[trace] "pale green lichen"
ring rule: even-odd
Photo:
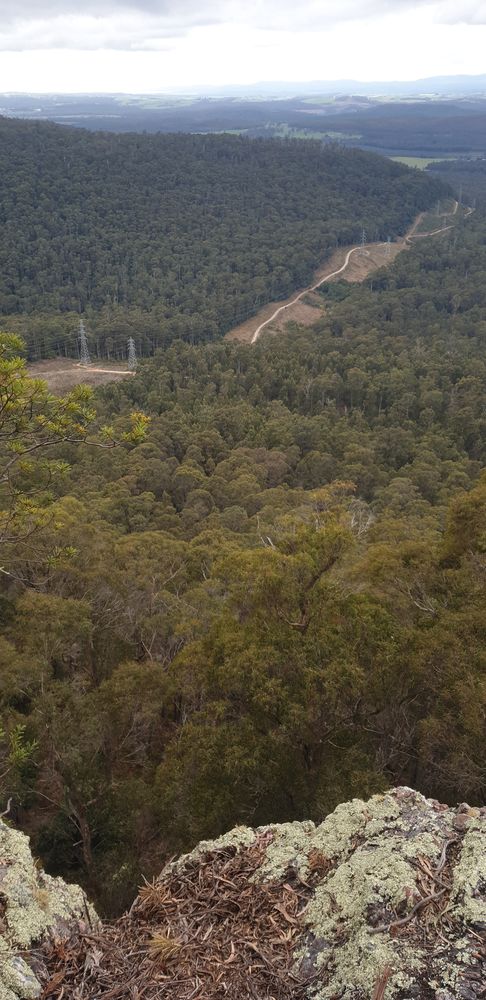
[[[376,979],[388,964],[395,970],[388,989],[409,985],[410,973],[421,968],[421,959],[416,955],[409,955],[406,962],[401,961],[398,945],[388,934],[374,934],[369,920],[371,910],[378,914],[378,922],[388,922],[397,905],[405,903],[409,911],[417,900],[415,880],[416,872],[408,857],[402,853],[404,839],[395,835],[380,839],[375,838],[353,852],[349,860],[340,864],[317,889],[305,913],[305,920],[316,939],[328,942],[332,949],[333,974],[331,987],[322,987],[317,994],[322,999],[333,996],[336,990],[361,989],[365,995],[371,995]],[[438,846],[428,834],[414,839],[415,853],[425,856],[429,847],[436,855]],[[317,959],[317,968],[327,956],[324,950],[322,960]],[[407,856],[412,853],[407,843]]]
[[[339,805],[318,827],[309,821],[303,822],[285,823],[260,829],[256,832],[273,831],[273,838],[266,849],[265,857],[257,874],[258,881],[283,878],[288,867],[293,867],[303,879],[308,872],[308,856],[313,851],[319,852],[333,864],[349,857],[362,837],[370,841],[385,832],[391,834],[403,824],[403,812],[394,794],[374,795],[368,802],[358,799]],[[440,843],[440,837],[424,833],[420,846],[425,854],[434,857]],[[419,813],[429,809],[426,798],[412,791],[407,805]],[[412,839],[408,847],[404,841],[402,852],[406,855],[408,849],[412,857],[417,851],[416,840]]]
[[[289,867],[293,867],[304,880],[309,870],[308,861],[311,851],[318,851],[331,861],[338,860],[348,855],[353,849],[354,839],[362,833],[369,818],[365,801],[356,799],[341,805],[317,827],[311,821],[287,823],[259,829],[259,833],[268,830],[272,831],[273,837],[266,850],[262,864],[256,876],[258,880],[277,880],[284,877]],[[390,812],[389,804],[385,811]]]
[[[437,804],[411,789],[401,788],[365,801],[358,799],[342,804],[317,827],[311,822],[292,822],[252,830],[241,826],[215,841],[202,842],[194,852],[177,862],[177,867],[211,852],[234,846],[246,849],[259,841],[264,851],[261,864],[252,881],[277,881],[288,878],[290,872],[315,887],[302,917],[304,929],[296,955],[296,969],[306,975],[320,969],[322,978],[309,987],[308,996],[314,1000],[369,1000],[386,967],[391,970],[386,989],[387,1000],[406,995],[417,997],[422,989],[439,1000],[462,996],[461,985],[474,965],[478,939],[468,929],[486,922],[484,887],[486,883],[486,853],[484,849],[484,813],[462,807],[459,811]],[[411,911],[424,896],[424,886],[439,885],[430,875],[444,861],[452,862],[452,869],[447,868],[442,878],[453,881],[450,899],[446,904],[448,917],[453,921],[448,939],[442,931],[441,947],[433,951],[425,943],[423,927]],[[393,927],[395,921],[410,914],[412,920],[396,933]],[[439,913],[432,907],[425,922],[433,928]],[[451,855],[443,853],[451,843]]]
[[[478,819],[473,819],[463,839],[461,854],[458,862],[454,869],[453,888],[451,896],[452,911],[454,915],[460,919],[474,923],[486,924],[486,824]]]
[[[368,820],[365,801],[357,799],[338,806],[316,829],[314,837],[312,847],[321,852],[331,860],[344,858],[352,849],[353,842],[363,831]]]
[[[443,840],[439,831],[436,833],[423,833],[408,840],[403,837],[401,841],[401,851],[402,855],[410,860],[416,858],[420,854],[429,858],[434,865],[439,862],[443,846]]]
[[[41,994],[42,988],[38,980],[28,965],[20,956],[14,955],[10,955],[7,960],[2,963],[2,982],[0,982],[0,996],[1,1000],[17,1000],[18,997],[22,1000],[36,1000]]]
[[[41,872],[35,867],[30,850],[28,838],[3,824],[0,828],[0,871],[0,891],[6,903],[5,919],[7,926],[7,940],[15,947],[26,948],[34,941],[39,941],[47,929],[57,923],[68,920],[75,914],[85,917],[87,905],[84,894],[79,886],[68,886],[60,879],[50,877]]]
[[[436,968],[436,973],[438,981],[442,986],[446,986],[450,989],[457,990],[464,970],[469,964],[471,959],[471,951],[475,950],[477,942],[474,938],[471,944],[471,938],[466,935],[454,939],[454,964],[446,959],[439,959]]]
[[[31,854],[28,838],[0,821],[0,895],[4,906],[3,921],[6,929],[0,941],[0,1000],[33,1000],[41,994],[41,987],[37,979],[18,952],[26,950],[48,937],[50,933],[62,934],[65,929],[80,919],[96,924],[97,918],[93,908],[89,906],[80,887],[66,885],[60,878],[51,878],[37,868]]]
[[[338,952],[334,951],[330,965],[331,977],[328,984],[316,986],[312,994],[315,1000],[329,1000],[338,996],[343,1000],[355,997],[358,990],[361,996],[368,998],[372,996],[374,986],[387,966],[394,970],[389,982],[387,996],[392,997],[396,989],[410,987],[413,983],[413,975],[422,969],[424,963],[416,954],[411,956],[406,967],[402,963],[398,946],[395,942],[389,939],[372,939],[364,928],[359,928],[351,941],[341,945]]]
[[[326,938],[335,932],[337,919],[346,922],[347,927],[354,928],[366,921],[366,910],[374,904],[394,907],[405,899],[408,891],[412,900],[415,884],[415,872],[411,864],[402,857],[399,851],[400,843],[398,838],[391,838],[384,844],[375,844],[372,849],[356,850],[349,861],[341,864],[321,885],[317,886],[314,897],[306,910],[306,921],[320,937]]]
[[[455,810],[441,808],[411,791],[399,789],[381,799],[375,796],[364,806],[368,817],[364,830],[365,836],[348,857],[326,876],[317,887],[305,913],[308,934],[300,951],[299,960],[327,969],[323,982],[311,992],[315,1000],[326,1000],[337,995],[343,1000],[370,997],[387,966],[392,972],[387,985],[387,1000],[409,988],[437,990],[437,1000],[444,985],[456,992],[469,970],[474,968],[477,938],[453,932],[449,948],[440,948],[432,962],[429,949],[423,948],[412,927],[399,936],[387,929],[399,907],[400,916],[407,916],[424,893],[417,883],[417,865],[429,863],[430,871],[437,867],[447,842],[454,838],[461,844],[455,828]],[[471,821],[453,877],[450,912],[453,918],[460,915],[464,929],[469,922],[486,923],[484,888],[486,883],[485,818]],[[375,924],[383,929],[375,934]],[[314,842],[318,839],[319,827]]]
[[[287,870],[292,867],[296,869],[301,877],[305,879],[308,868],[308,855],[313,845],[313,839],[315,832],[315,824],[310,821],[285,823],[266,828],[261,828],[259,832],[271,831],[273,836],[265,851],[265,856],[257,874],[257,881],[278,880],[284,876]]]

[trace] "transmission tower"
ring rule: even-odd
[[[440,200],[438,200],[436,209],[437,217],[439,217],[441,213],[440,210],[441,208],[441,204]]]
[[[80,353],[80,365],[85,366],[89,366],[91,362],[86,334],[84,325],[84,321],[80,320],[79,327],[79,337],[80,345],[79,343]]]
[[[461,207],[462,204],[463,192],[462,183],[459,188],[458,198],[458,202]]]
[[[365,228],[363,226],[362,231],[360,244],[361,248],[361,253],[364,253],[367,240],[367,236]]]
[[[388,258],[390,256],[391,248],[391,238],[392,237],[388,236],[385,248],[385,256]]]
[[[135,341],[131,336],[128,340],[128,369],[133,372],[137,366],[137,360],[136,356]]]

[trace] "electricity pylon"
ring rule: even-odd
[[[128,340],[128,369],[133,372],[137,366],[137,360],[136,356],[135,341],[131,336]]]
[[[79,324],[80,358],[80,365],[85,366],[89,366],[91,363],[84,323],[81,319]]]

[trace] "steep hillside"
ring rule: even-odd
[[[190,340],[211,340],[254,312],[263,302],[287,296],[295,287],[302,287],[336,246],[357,241],[364,227],[370,240],[402,233],[418,211],[432,205],[445,190],[441,182],[370,154],[297,141],[249,140],[238,136],[98,134],[52,125],[0,119],[0,222],[2,233],[0,252],[0,314],[31,316],[31,320],[17,320],[16,328],[25,335],[32,356],[76,350],[74,314],[88,313],[94,351],[106,355],[125,347],[128,334],[135,334],[139,353],[148,354],[178,336]]]

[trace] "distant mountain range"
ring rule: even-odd
[[[454,97],[486,94],[486,74],[476,75],[438,76],[410,81],[374,81],[370,82],[348,79],[329,81],[277,82],[261,82],[247,85],[203,86],[191,88],[191,93],[199,95],[234,97],[254,96],[277,97],[288,97],[306,95],[328,95],[349,94],[373,97],[400,97],[428,95],[443,97]]]
[[[289,98],[301,96],[326,95],[332,96],[345,95],[358,95],[372,98],[381,97],[442,97],[481,96],[486,95],[486,74],[437,76],[410,81],[363,81],[351,79],[292,82],[288,81],[259,82],[250,84],[202,85],[186,88],[166,88],[157,94],[146,95],[112,94],[36,94],[13,92],[0,94],[0,103],[5,110],[11,107],[21,111],[32,110],[47,101],[69,99],[69,103],[98,98],[131,98],[135,101],[145,99],[150,100],[167,94],[172,99],[176,96],[194,97],[253,98]]]

